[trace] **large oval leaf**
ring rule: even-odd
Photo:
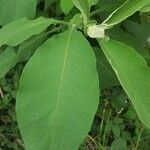
[[[105,41],[104,39],[101,43],[99,39],[99,42],[106,56],[117,75],[123,87],[127,93],[133,104],[139,116],[139,119],[148,127],[150,127],[150,121],[149,117],[150,113],[150,70],[145,61],[143,57],[139,54],[132,48],[120,42],[113,40]]]
[[[63,150],[77,150],[80,144],[88,132],[90,128],[95,113],[98,105],[99,93],[98,77],[96,69],[96,62],[94,54],[91,47],[82,34],[74,29],[72,29],[62,33],[54,36],[42,45],[35,53],[31,58],[25,68],[22,75],[21,84],[17,96],[17,114],[19,126],[26,146],[26,150]]]

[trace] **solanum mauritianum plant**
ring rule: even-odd
[[[23,71],[17,95],[16,111],[19,127],[27,150],[74,150],[78,149],[81,143],[89,131],[98,106],[100,94],[100,90],[113,85],[119,84],[118,80],[128,95],[137,112],[139,118],[146,127],[150,127],[150,70],[146,61],[145,54],[139,52],[139,46],[137,46],[135,41],[128,41],[128,38],[124,39],[125,32],[121,29],[128,30],[132,30],[132,34],[135,35],[134,27],[137,31],[138,25],[130,21],[125,22],[123,27],[120,23],[138,11],[141,12],[149,11],[150,0],[121,0],[109,3],[103,0],[62,0],[58,1],[52,0],[39,1],[35,0],[17,0],[13,1],[9,0],[0,0],[0,19],[2,27],[0,30],[0,44],[1,48],[0,61],[0,78],[4,77],[7,72],[20,61],[28,61]],[[110,75],[100,71],[97,61],[101,61],[95,49],[104,53],[111,66],[108,71]],[[141,33],[141,36],[146,37],[148,42],[143,44],[149,46],[150,28],[145,33]],[[100,78],[106,74],[110,81],[106,83]],[[43,1],[43,12],[36,6]],[[149,24],[143,24],[144,28],[149,28]],[[48,10],[52,4],[55,9]],[[7,13],[5,11],[9,4],[10,6]],[[108,16],[105,9],[111,12]],[[100,13],[101,18],[95,17]]]

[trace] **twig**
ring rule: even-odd
[[[3,99],[4,95],[3,92],[0,86],[0,95]]]

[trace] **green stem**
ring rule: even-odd
[[[54,20],[55,22],[59,24],[62,24],[68,26],[71,24],[68,22],[55,19]]]
[[[138,148],[141,136],[144,129],[144,128],[143,126],[140,132],[136,143],[135,150],[138,150]]]
[[[102,12],[103,9],[101,8],[96,10],[92,12],[91,11],[90,17],[92,17],[101,12]]]
[[[98,145],[96,141],[89,135],[86,136],[98,147]]]
[[[104,123],[104,116],[106,111],[106,107],[108,103],[108,101],[106,99],[105,106],[105,107],[103,111],[101,124],[100,127],[99,135],[100,137],[101,138],[102,134],[102,131]],[[99,143],[101,140],[101,139],[100,140],[99,138]]]
[[[108,10],[112,8],[114,6],[105,6],[105,7],[98,9],[92,12],[91,11],[90,17],[92,17],[100,13]]]
[[[105,143],[107,143],[108,138],[107,140],[106,138],[106,126],[105,128],[103,141],[103,146],[105,149]],[[106,123],[109,121],[112,111],[111,109],[108,116],[108,117],[106,121]],[[106,139],[106,141],[104,140]]]

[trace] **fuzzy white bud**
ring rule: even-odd
[[[89,37],[94,38],[104,38],[105,36],[105,30],[102,26],[94,25],[90,25],[87,30],[87,33]]]

